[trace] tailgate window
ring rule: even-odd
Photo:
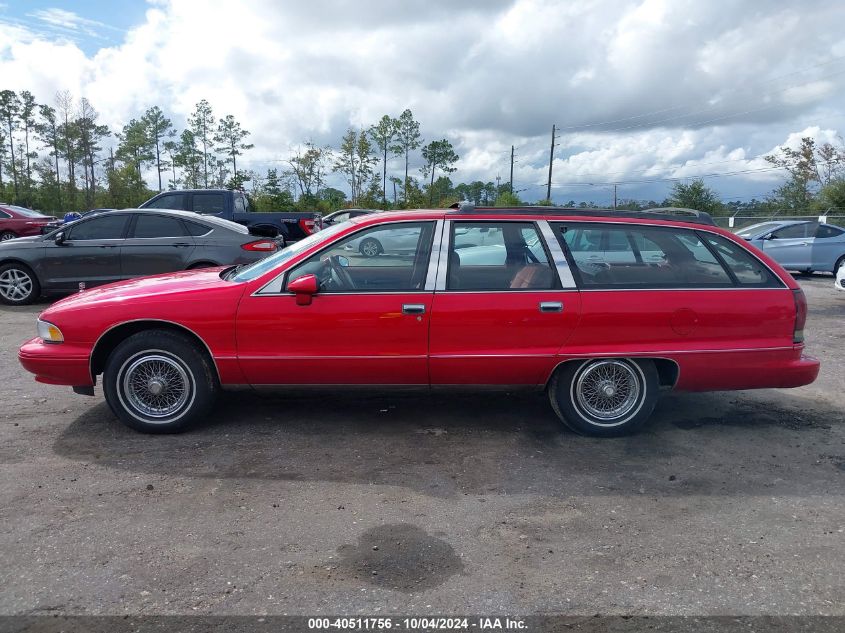
[[[737,244],[723,237],[708,233],[701,232],[701,236],[715,253],[725,264],[740,285],[755,287],[783,287],[783,283],[760,261]]]

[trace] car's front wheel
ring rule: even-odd
[[[6,241],[17,238],[18,236],[14,232],[8,231],[2,231],[4,232],[0,232],[0,241]]]
[[[568,363],[556,372],[549,386],[549,393],[552,406],[564,424],[576,432],[586,435],[605,437],[625,435],[639,428],[650,416],[657,401],[659,384],[657,371],[652,361],[614,358],[603,358]]]
[[[165,330],[148,330],[130,336],[112,351],[106,364],[103,381],[106,400],[114,413],[126,424],[136,430],[147,433],[170,433],[179,432],[208,413],[219,389],[218,383],[211,359],[187,337],[179,333]]]
[[[0,266],[0,302],[10,305],[26,305],[31,303],[40,296],[41,288],[37,277],[30,269],[22,264],[12,262]]]

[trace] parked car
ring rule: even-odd
[[[382,210],[376,209],[359,209],[347,209],[339,210],[323,216],[322,221],[323,226],[329,226],[333,224],[338,224],[354,217],[380,212]]]
[[[159,194],[142,204],[139,208],[158,209],[172,209],[190,211],[204,215],[210,215],[236,222],[249,227],[267,237],[281,236],[284,244],[292,243],[320,230],[322,226],[322,215],[317,212],[255,212],[248,198],[243,192],[223,189],[200,189],[168,191]]]
[[[43,294],[65,294],[84,288],[147,275],[239,263],[252,263],[279,249],[275,240],[253,236],[246,228],[233,222],[186,212],[168,211],[122,210],[103,214],[92,214],[47,235],[23,238],[0,244],[0,302],[13,305],[29,304]]]
[[[26,236],[37,235],[41,232],[41,227],[55,221],[54,217],[48,216],[40,212],[14,205],[0,203],[0,242]]]
[[[835,273],[845,260],[845,228],[814,221],[796,221],[772,221],[756,224],[737,231],[737,235],[745,239],[771,257],[786,269],[809,273],[814,271]]]
[[[804,354],[805,294],[779,264],[703,216],[685,221],[669,215],[542,209],[470,209],[368,214],[331,227],[251,265],[151,277],[84,292],[57,303],[39,315],[38,336],[22,345],[18,359],[40,382],[72,386],[76,392],[91,394],[100,379],[111,410],[130,427],[152,433],[176,432],[208,414],[219,389],[243,385],[398,385],[545,389],[561,421],[582,434],[611,436],[634,431],[650,416],[661,390],[698,391],[802,386],[814,381],[819,371],[819,361]],[[501,233],[505,257],[468,262],[456,245],[458,236],[484,229]],[[593,248],[597,261],[574,258],[565,235],[588,228],[601,234]],[[402,243],[409,256],[358,257],[350,246],[369,239],[385,244]],[[627,243],[630,258],[605,257],[604,233],[610,243]],[[660,262],[644,257],[642,248],[661,255]]]
[[[841,291],[845,291],[845,261],[838,268],[836,273],[835,288]]]

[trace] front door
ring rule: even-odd
[[[816,224],[809,222],[786,226],[773,232],[770,237],[762,242],[762,250],[785,268],[793,270],[804,270],[812,268],[812,249]]]
[[[548,378],[555,364],[558,352],[577,324],[580,311],[580,296],[572,283],[562,284],[555,261],[566,267],[559,245],[543,242],[539,223],[519,221],[453,221],[448,229],[449,238],[444,278],[438,280],[432,313],[430,341],[430,371],[432,385],[536,385]],[[484,244],[472,245],[466,238],[474,235],[485,236]]]
[[[239,362],[248,381],[256,385],[336,385],[353,384],[428,385],[427,349],[433,290],[426,282],[435,222],[399,222],[370,227],[338,241],[301,263],[285,274],[283,289],[290,281],[307,274],[316,274],[319,280],[319,290],[309,305],[298,305],[295,296],[285,291],[264,293],[260,290],[241,299],[237,319],[237,341]],[[409,230],[417,235],[414,248],[397,253],[384,247],[378,254],[362,253],[359,245],[365,240],[373,240],[382,245],[393,244],[399,235],[407,242]]]
[[[45,289],[56,291],[71,291],[80,289],[80,284],[89,287],[121,280],[121,263],[120,252],[130,215],[121,213],[106,213],[87,219],[79,220],[64,230],[64,240],[59,244],[46,241],[45,257],[42,266],[42,277],[45,282]]]

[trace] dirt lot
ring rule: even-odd
[[[817,383],[799,390],[667,395],[644,433],[620,440],[591,440],[562,431],[543,397],[531,395],[360,396],[327,394],[289,398],[241,393],[225,395],[208,423],[182,436],[153,437],[136,434],[117,423],[103,401],[35,383],[17,364],[16,347],[33,332],[38,307],[0,310],[0,553],[0,613],[9,614],[391,614],[395,613],[738,614],[845,614],[845,293],[835,293],[829,275],[800,279],[809,298],[808,348],[824,362]]]

